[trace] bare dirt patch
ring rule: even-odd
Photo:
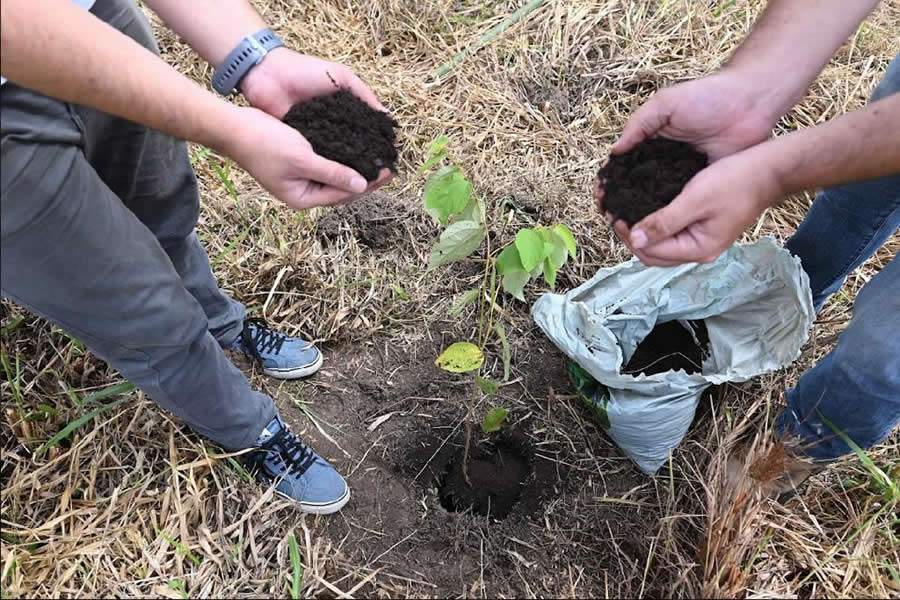
[[[327,243],[333,242],[343,233],[349,233],[360,243],[372,249],[387,248],[401,231],[400,220],[407,215],[408,211],[399,209],[396,200],[387,195],[375,192],[356,202],[333,209],[325,209],[317,221],[317,230],[319,239]]]
[[[473,441],[471,472],[473,489],[462,481],[459,469],[463,446],[465,401],[472,383],[439,370],[432,364],[448,336],[433,332],[431,338],[403,347],[380,340],[366,348],[332,348],[327,354],[327,369],[309,383],[304,399],[312,416],[340,448],[307,424],[302,433],[347,476],[352,492],[351,504],[325,522],[322,531],[350,562],[409,585],[420,594],[440,596],[471,594],[474,580],[489,595],[519,595],[529,588],[564,594],[560,565],[598,565],[622,547],[640,564],[645,526],[644,507],[598,503],[597,497],[616,497],[647,482],[628,462],[602,476],[602,493],[588,474],[603,454],[620,459],[617,449],[596,439],[568,438],[566,432],[584,427],[577,399],[568,396],[566,361],[547,341],[535,337],[516,362],[520,376],[513,378],[490,403],[508,407],[511,413],[503,433],[489,437],[478,432]],[[278,401],[291,422],[307,421],[284,394]],[[619,568],[632,568],[628,563],[616,563]]]

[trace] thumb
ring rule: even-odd
[[[666,123],[670,114],[666,97],[665,90],[659,92],[638,109],[628,120],[620,137],[611,149],[611,154],[621,154],[630,150],[645,140],[654,136]]]
[[[703,217],[696,207],[692,195],[683,192],[668,205],[648,215],[631,228],[630,237],[631,245],[637,249],[642,249],[673,237]]]
[[[304,177],[313,181],[348,192],[357,193],[365,192],[368,186],[366,179],[353,169],[340,163],[327,159],[310,151],[304,158],[305,166],[303,173]]]

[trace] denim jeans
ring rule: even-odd
[[[777,428],[782,437],[796,438],[803,453],[816,460],[831,460],[852,451],[829,424],[843,432],[859,446],[868,448],[883,440],[900,421],[900,263],[896,256],[863,287],[855,300],[852,320],[840,336],[834,349],[800,379],[797,385],[786,393],[787,408],[778,418]],[[899,174],[824,190],[816,198],[808,215],[785,246],[799,258],[810,279],[814,304],[818,310],[832,294],[840,289],[848,275],[872,255],[900,226],[900,178]],[[870,103],[900,91],[900,59],[900,55],[891,62],[884,79],[872,95]]]

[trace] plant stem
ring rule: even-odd
[[[472,432],[472,416],[471,410],[465,421],[465,431],[464,450],[462,466],[462,472],[464,480],[469,487],[471,487],[471,483],[468,472],[468,466]]]

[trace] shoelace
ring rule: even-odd
[[[278,333],[270,328],[264,319],[257,318],[245,319],[241,336],[244,347],[258,360],[262,361],[261,352],[267,352],[275,354],[279,353],[287,337],[286,335]]]
[[[316,454],[291,431],[285,428],[278,432],[269,440],[262,445],[260,449],[268,453],[274,453],[280,456],[287,469],[287,472],[298,476],[303,475],[316,460]]]

